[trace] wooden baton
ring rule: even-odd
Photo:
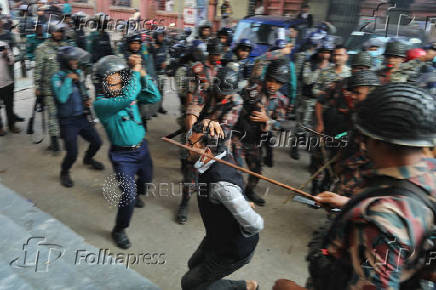
[[[236,169],[245,173],[249,174],[273,184],[294,192],[312,200],[315,198],[310,194],[304,191],[290,186],[282,183],[276,180],[266,177],[262,175],[249,170],[245,168],[241,167],[229,162],[219,159],[214,156],[207,154],[202,151],[180,143],[172,139],[169,139],[165,137],[162,137],[161,140],[172,144],[185,149],[191,151],[198,153],[215,161]]]

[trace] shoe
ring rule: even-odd
[[[162,108],[159,108],[158,112],[162,114],[167,114],[168,112],[168,111]]]
[[[64,187],[71,188],[73,186],[73,182],[69,173],[70,172],[61,172],[60,177],[60,182]]]
[[[187,222],[188,210],[188,204],[181,204],[178,209],[176,216],[176,221],[177,223],[182,225],[186,223]]]
[[[5,136],[7,134],[5,130],[2,128],[0,128],[0,136]]]
[[[263,162],[264,160],[264,164],[268,167],[271,168],[273,167],[273,163],[272,159],[268,156],[265,156]]]
[[[249,200],[253,202],[257,205],[260,206],[264,206],[266,202],[263,198],[256,194],[252,189],[247,189],[246,187],[245,192],[245,194]]]
[[[16,115],[14,116],[15,122],[24,122],[25,120],[25,118],[20,117]]]
[[[112,239],[113,239],[115,243],[119,248],[126,249],[130,248],[131,244],[126,233],[125,233],[124,229],[122,230],[117,230],[114,228],[112,232]]]
[[[9,131],[14,134],[19,134],[21,131],[22,130],[16,127],[12,127],[14,128],[10,128]]]
[[[95,160],[96,159],[90,158],[86,158],[86,156],[83,160],[83,163],[86,165],[90,165],[91,167],[92,168],[96,170],[104,170],[105,168],[104,164]]]
[[[46,149],[49,151],[53,151],[55,153],[59,153],[60,151],[60,147],[59,143],[58,138],[57,136],[51,136],[50,139],[50,144],[48,148]]]
[[[295,160],[299,160],[300,158],[299,150],[298,146],[293,146],[290,151],[290,157]]]
[[[136,196],[135,204],[135,208],[144,208],[145,206],[145,204],[139,196]]]

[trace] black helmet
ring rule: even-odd
[[[113,55],[109,55],[102,58],[94,65],[93,74],[93,80],[97,93],[103,93],[107,94],[108,90],[106,84],[106,77],[114,73],[118,72],[123,75],[123,87],[127,83],[128,79],[128,75],[129,68],[125,60],[121,57]]]
[[[137,42],[142,43],[142,38],[141,34],[137,33],[133,33],[135,34],[128,35],[126,38],[126,43],[129,44],[133,42]]]
[[[372,65],[371,60],[371,56],[368,52],[364,51],[362,51],[354,56],[351,62],[351,66],[365,66],[369,68],[371,68]]]
[[[200,21],[200,22],[198,26],[200,31],[204,28],[212,28],[212,24],[207,20],[204,20]]]
[[[159,35],[164,35],[165,37],[165,31],[161,29],[156,29],[158,30],[154,30],[152,36],[154,40],[157,40]]]
[[[232,29],[230,28],[224,27],[220,29],[217,33],[217,35],[218,37],[223,36],[228,37],[232,35]]]
[[[249,48],[251,50],[253,49],[253,45],[251,41],[249,39],[245,38],[242,39],[241,38],[237,45],[235,49],[244,48]]]
[[[189,37],[192,33],[192,28],[190,27],[185,27],[184,29],[184,33],[186,37]]]
[[[58,49],[57,55],[57,59],[60,65],[61,69],[67,69],[67,70],[71,69],[69,63],[69,61],[73,60],[77,60],[79,61],[81,57],[83,57],[84,54],[82,49],[76,47],[68,46],[63,46]]]
[[[215,79],[214,80],[214,90],[217,94],[218,95],[227,95],[236,93],[238,90],[238,75],[239,73],[237,68],[229,66],[224,67],[220,68]]]
[[[283,84],[289,82],[290,78],[290,68],[288,63],[283,59],[279,59],[271,62],[267,67],[265,77],[267,79],[271,78]]]
[[[356,112],[353,117],[356,128],[363,134],[372,138],[384,141],[392,144],[417,147],[431,147],[436,145],[436,98],[424,90],[410,84],[404,83],[392,83],[377,88],[363,101],[356,108]]]
[[[387,43],[386,47],[385,52],[384,54],[387,56],[395,56],[402,57],[406,58],[406,54],[408,49],[407,45],[399,41],[393,41],[395,42],[391,42]]]
[[[368,70],[363,70],[365,71],[360,71],[353,73],[349,80],[348,85],[349,88],[352,88],[360,86],[380,86],[380,82],[378,77],[376,73],[374,71]]]
[[[62,32],[65,33],[67,27],[66,26],[64,23],[52,22],[48,24],[48,33],[58,32]]]
[[[208,42],[207,47],[207,51],[209,55],[214,55],[221,54],[224,52],[223,47],[221,43],[218,39],[212,39]]]

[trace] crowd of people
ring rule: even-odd
[[[292,159],[299,160],[302,149],[310,154],[311,193],[315,209],[323,205],[329,212],[325,226],[315,233],[309,247],[308,259],[310,276],[306,288],[311,289],[419,289],[423,280],[432,281],[433,268],[422,260],[433,247],[436,191],[436,163],[433,149],[436,144],[436,42],[414,47],[395,38],[384,44],[373,38],[362,44],[361,51],[351,56],[344,45],[331,36],[331,24],[325,23],[314,28],[306,6],[300,17],[306,29],[304,37],[297,38],[303,31],[300,26],[294,26],[265,53],[254,58],[251,54],[256,44],[245,38],[234,40],[232,29],[225,25],[214,33],[212,24],[204,20],[194,29],[188,27],[177,33],[151,22],[145,31],[130,31],[116,45],[108,31],[109,17],[101,12],[94,16],[99,28],[91,32],[74,24],[89,16],[82,13],[71,14],[71,6],[55,7],[41,3],[31,12],[23,7],[19,26],[14,26],[9,17],[4,15],[0,18],[0,96],[5,108],[9,132],[19,134],[21,130],[16,124],[25,120],[14,113],[14,48],[18,46],[13,34],[19,34],[26,60],[34,63],[33,76],[34,95],[48,115],[49,150],[56,154],[60,152],[62,139],[66,153],[60,168],[60,184],[67,188],[74,186],[70,170],[78,156],[78,135],[90,143],[82,162],[94,170],[104,170],[104,164],[94,159],[103,141],[93,124],[96,117],[103,126],[110,144],[109,159],[120,183],[124,204],[119,206],[112,237],[118,248],[127,249],[131,244],[126,232],[135,208],[145,207],[141,195],[147,195],[147,184],[152,182],[153,162],[146,138],[147,122],[158,114],[167,114],[162,101],[167,93],[169,79],[174,79],[181,106],[173,137],[195,150],[180,150],[183,195],[175,215],[176,222],[184,225],[188,220],[188,205],[192,196],[197,195],[199,208],[206,232],[205,238],[188,263],[189,270],[181,280],[182,289],[259,289],[258,281],[234,281],[222,279],[248,263],[253,256],[264,224],[254,205],[265,206],[267,201],[255,191],[260,177],[250,174],[245,182],[241,172],[216,160],[224,160],[262,175],[262,166],[274,167],[274,137],[284,131],[293,132],[285,145]],[[287,279],[279,279],[273,290],[306,289]],[[49,22],[48,13],[65,14],[64,22]],[[224,2],[223,18],[232,12]],[[0,136],[6,135],[0,113]],[[29,24],[35,28],[29,33]]]

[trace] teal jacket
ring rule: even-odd
[[[74,85],[72,79],[66,76],[73,71],[66,71],[60,70],[52,76],[51,81],[53,94],[57,107],[58,118],[65,118],[83,115],[84,111],[83,100],[88,98],[88,93],[85,86],[82,71],[80,70],[75,71],[76,74],[78,74],[81,81]]]
[[[26,36],[26,59],[31,60],[35,59],[34,58],[34,53],[37,47],[46,40],[49,36],[47,33],[44,33],[42,38],[37,37],[37,35],[35,34],[31,34]]]
[[[133,72],[129,84],[123,90],[122,94],[116,97],[108,98],[103,95],[98,95],[94,104],[95,113],[103,125],[105,129],[109,139],[113,145],[122,146],[133,146],[139,144],[145,137],[146,133],[141,121],[139,110],[137,105],[137,101],[147,103],[154,103],[160,101],[161,96],[157,88],[154,84],[152,80],[148,75],[141,78],[139,72]]]
[[[66,2],[63,6],[63,14],[71,14],[72,12],[72,8],[71,4],[67,3]]]

